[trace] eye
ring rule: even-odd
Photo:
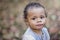
[[[43,16],[39,17],[42,19],[45,17]]]
[[[35,20],[37,18],[32,18],[32,20]]]

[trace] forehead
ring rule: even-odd
[[[44,8],[40,7],[41,8],[33,8],[28,10],[28,16],[38,16],[42,15],[45,16],[45,12]]]

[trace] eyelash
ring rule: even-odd
[[[45,17],[40,17],[40,19],[43,19]],[[37,18],[32,18],[32,20],[35,20]]]

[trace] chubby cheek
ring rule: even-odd
[[[31,21],[33,20],[29,21],[29,25],[34,27],[36,25],[36,21]]]
[[[35,25],[36,21],[30,21],[30,25],[31,24]]]
[[[43,19],[41,23],[44,24],[45,24],[47,20],[45,19]]]

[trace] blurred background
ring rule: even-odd
[[[46,26],[48,29],[49,33],[51,37],[51,40],[60,40],[60,0],[0,0],[0,40],[21,40],[22,36],[24,33],[27,27],[24,21],[23,16],[23,12],[24,8],[28,3],[33,2],[38,2],[42,4],[42,6],[43,4],[46,9],[48,17],[47,16],[48,19],[46,20],[48,20],[46,24]]]

